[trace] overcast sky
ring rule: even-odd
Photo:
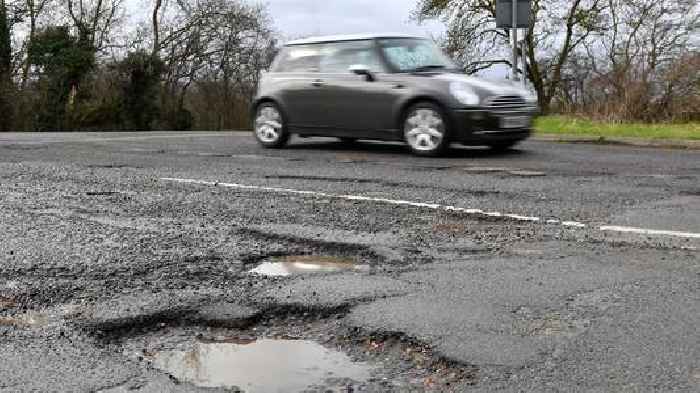
[[[423,35],[439,34],[442,30],[441,24],[433,22],[421,25],[410,20],[410,15],[416,5],[416,0],[267,0],[276,28],[285,36],[291,38],[310,35],[324,35],[369,32],[404,32]]]

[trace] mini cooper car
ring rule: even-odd
[[[262,76],[253,105],[254,132],[259,143],[268,148],[280,148],[286,145],[291,135],[337,137],[349,142],[359,139],[405,141],[415,154],[428,156],[440,155],[451,143],[489,146],[495,149],[507,149],[531,135],[531,122],[536,109],[536,98],[521,87],[506,83],[497,83],[466,75],[430,39],[398,34],[372,34],[319,37],[289,42],[281,50],[268,71]]]

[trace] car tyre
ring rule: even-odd
[[[404,114],[402,128],[405,141],[415,155],[434,157],[444,153],[450,145],[448,120],[443,110],[436,104],[429,102],[421,102],[410,107]]]
[[[275,103],[270,102],[266,102],[259,105],[256,109],[254,123],[254,133],[258,143],[266,148],[279,149],[285,147],[288,142],[290,137],[284,116],[279,108]]]

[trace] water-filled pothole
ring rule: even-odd
[[[295,392],[318,386],[329,387],[345,387],[353,382],[362,382],[370,379],[370,367],[366,364],[353,362],[346,354],[330,350],[315,342],[304,340],[261,339],[257,340],[230,340],[218,342],[198,342],[188,351],[161,351],[152,356],[153,365],[180,380],[189,382],[202,387],[228,387],[242,389],[247,392]]]
[[[49,316],[45,314],[32,311],[29,311],[23,314],[12,316],[0,316],[0,326],[12,326],[22,328],[34,328],[41,327],[45,326],[49,324]]]
[[[370,265],[366,264],[361,264],[352,258],[333,256],[304,255],[276,257],[268,259],[249,271],[251,273],[269,276],[287,276],[303,274],[328,273],[345,271],[366,272],[370,272]]]

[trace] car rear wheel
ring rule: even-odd
[[[287,144],[289,137],[283,115],[275,103],[263,103],[257,107],[255,118],[255,134],[256,138],[261,145],[267,148],[282,148]]]
[[[449,145],[449,141],[448,126],[444,115],[442,109],[433,103],[426,102],[417,104],[409,108],[404,118],[403,126],[404,138],[414,154],[425,156],[437,156],[443,153]]]

